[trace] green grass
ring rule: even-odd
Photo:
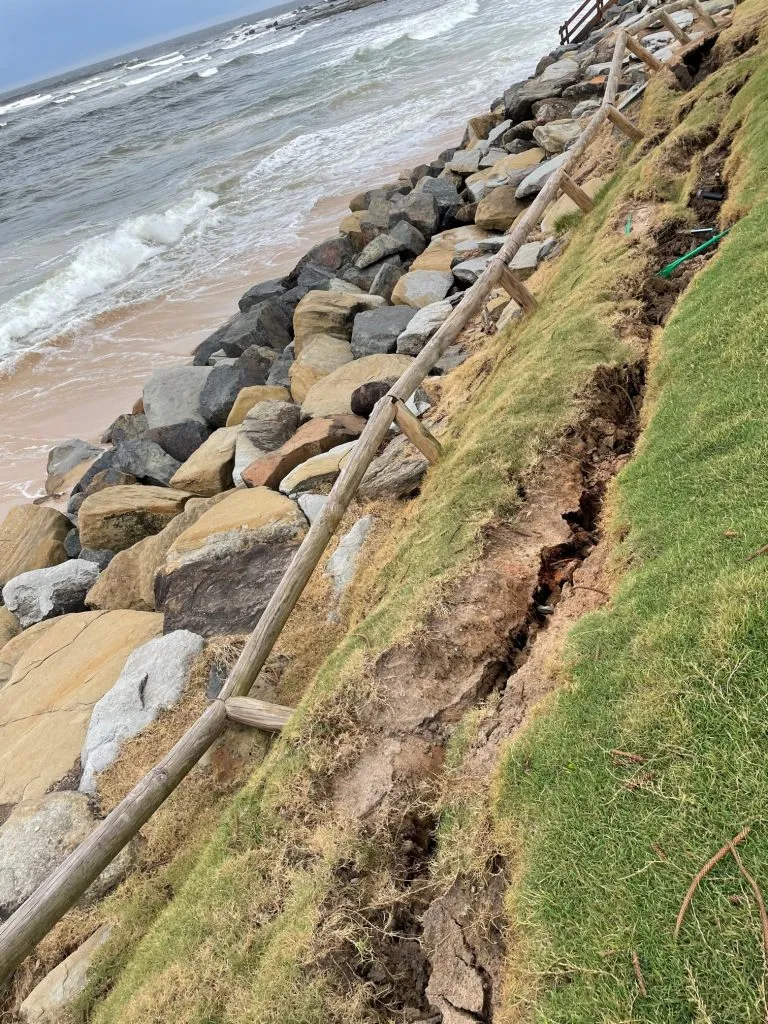
[[[768,892],[768,557],[746,558],[768,541],[768,92],[768,70],[763,57],[751,58],[755,73],[735,99],[722,131],[742,122],[735,144],[741,163],[734,201],[747,209],[713,263],[695,279],[664,332],[650,380],[652,415],[636,457],[622,473],[612,496],[614,533],[623,537],[616,554],[627,567],[609,608],[582,621],[572,636],[569,682],[506,757],[496,811],[498,826],[514,830],[520,876],[509,901],[517,939],[509,1004],[529,1020],[575,1024],[624,1021],[757,1023],[765,1017],[765,966],[759,916],[751,892],[730,856],[713,870],[695,896],[677,943],[673,940],[674,921],[692,877],[716,850],[748,823],[753,829],[742,850],[745,865]],[[648,995],[641,996],[630,957],[638,955]],[[642,756],[643,763],[624,763],[610,755],[614,748]],[[744,17],[759,8],[745,3]]]
[[[154,1024],[182,1020],[187,1024],[219,1024],[245,1020],[299,1022],[354,1020],[359,1011],[359,991],[340,998],[329,973],[316,968],[327,950],[318,914],[331,884],[332,869],[354,844],[354,837],[337,824],[322,799],[327,777],[357,753],[354,710],[366,700],[366,667],[383,649],[418,628],[448,582],[467,567],[478,554],[482,525],[496,518],[513,516],[519,504],[518,482],[581,408],[581,394],[597,365],[624,361],[633,354],[612,328],[618,301],[631,308],[625,292],[646,273],[646,252],[607,224],[616,182],[573,237],[536,316],[492,341],[453,387],[448,431],[442,437],[445,455],[431,473],[405,524],[378,534],[375,566],[356,588],[367,597],[368,609],[322,668],[283,739],[237,799],[183,889],[126,957],[120,926],[100,957],[88,992],[80,1002],[74,1019],[107,1024]],[[470,403],[462,388],[472,389]]]

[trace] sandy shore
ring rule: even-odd
[[[3,414],[0,430],[0,519],[12,507],[44,494],[48,449],[68,438],[76,436],[95,443],[118,414],[129,410],[140,395],[144,381],[157,366],[188,358],[194,346],[237,311],[237,300],[255,282],[286,274],[313,244],[336,233],[347,208],[349,192],[318,201],[302,235],[276,253],[271,265],[245,265],[225,280],[202,279],[153,301],[113,311],[98,317],[72,334],[55,339],[48,354],[26,357],[10,377],[0,377],[0,404]],[[406,163],[410,166],[433,159],[440,151],[460,140],[461,126],[413,149]],[[382,165],[378,181],[369,182],[371,186],[397,178],[403,162],[395,166]]]

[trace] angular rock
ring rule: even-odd
[[[247,312],[254,306],[265,300],[275,298],[281,295],[286,291],[286,287],[282,279],[274,279],[259,283],[251,287],[241,298],[238,303],[240,311],[243,313]]]
[[[472,285],[485,270],[493,257],[489,255],[475,257],[457,264],[453,269],[454,276],[457,281],[467,286]]]
[[[101,572],[108,566],[115,556],[114,552],[104,549],[100,549],[80,548],[79,558],[84,561],[93,563]]]
[[[363,249],[365,242],[362,226],[362,222],[365,218],[366,214],[365,210],[351,212],[343,218],[339,225],[339,229],[340,233],[347,235],[355,249]]]
[[[170,456],[155,441],[145,438],[122,442],[116,447],[114,459],[111,470],[130,476],[143,483],[159,486],[167,486],[180,465],[178,461]],[[94,492],[91,486],[88,490],[89,494]]]
[[[236,437],[240,428],[236,426],[219,428],[206,441],[176,472],[170,482],[170,486],[189,493],[202,496],[211,496],[229,489],[233,486],[232,474],[234,462]]]
[[[144,434],[145,439],[154,442],[173,459],[182,464],[196,451],[209,435],[209,427],[201,420],[185,420],[180,422],[149,429]]]
[[[384,266],[391,265],[398,268],[403,268],[403,258],[399,255],[393,255],[362,270],[357,269],[354,265],[342,270],[343,280],[353,286],[352,290],[363,292],[368,295],[373,294],[370,290],[376,277]]]
[[[415,314],[415,310],[408,306],[389,306],[374,310],[365,311],[357,315],[354,322],[351,345],[352,356],[357,359],[370,355],[391,353],[395,351],[398,338]]]
[[[166,632],[185,628],[206,637],[250,631],[254,628],[307,530],[306,519],[293,501],[274,491],[261,487],[233,492],[202,516],[194,525],[179,536],[169,550],[165,565],[156,578],[156,605],[164,611]]]
[[[242,388],[237,397],[227,419],[226,426],[231,427],[236,426],[242,423],[251,409],[261,402],[266,401],[290,401],[290,392],[286,388],[278,386],[260,385],[254,385]]]
[[[131,653],[114,685],[94,706],[81,752],[82,776],[79,787],[80,792],[90,794],[96,793],[96,776],[116,760],[125,741],[143,731],[163,710],[171,707],[179,701],[186,687],[193,663],[205,644],[202,637],[186,630],[179,630],[151,640]]]
[[[336,275],[339,270],[354,258],[354,250],[348,237],[344,235],[339,235],[317,244],[301,259],[289,276],[291,283],[298,281],[303,272],[308,269],[312,269],[328,278]]]
[[[417,192],[423,192],[432,196],[437,204],[440,211],[450,210],[461,205],[463,201],[460,196],[455,184],[444,178],[426,177],[420,181],[415,190]]]
[[[440,220],[439,208],[435,196],[423,191],[414,191],[405,196],[400,195],[393,197],[390,206],[388,225],[390,231],[401,221],[405,221],[413,226],[427,239],[438,231]]]
[[[382,297],[355,293],[333,293],[322,291],[311,291],[301,300],[294,315],[295,351],[297,358],[301,353],[301,349],[305,339],[317,334],[325,334],[350,342],[354,317],[363,310],[375,308],[384,304]]]
[[[460,150],[456,152],[450,162],[446,165],[448,170],[458,174],[466,176],[474,173],[478,170],[481,154],[479,150],[475,149],[471,150]]]
[[[84,600],[87,592],[99,577],[99,567],[90,561],[75,559],[54,566],[25,572],[6,583],[2,590],[3,602],[24,629],[41,621],[72,612],[85,610]]]
[[[295,402],[302,403],[312,385],[339,367],[353,360],[353,351],[349,342],[326,335],[314,335],[304,340],[300,356],[292,365],[290,370],[291,396]],[[369,315],[364,313],[357,316]]]
[[[93,831],[97,821],[86,796],[72,792],[56,792],[37,799],[31,799],[19,804],[0,829],[0,921],[6,920],[63,861],[69,853]],[[133,861],[133,848],[129,846],[104,871],[85,894],[82,903],[91,903],[103,896],[122,880]]]
[[[512,126],[512,120],[506,119],[491,129],[488,135],[487,140],[491,147],[500,141],[505,134]]]
[[[122,441],[138,439],[143,436],[148,428],[147,420],[144,413],[131,413],[118,416],[104,433],[101,439],[102,443],[107,444],[111,443],[116,445]]]
[[[524,199],[537,194],[541,190],[548,180],[562,165],[569,157],[569,153],[560,153],[541,164],[532,171],[521,183],[518,187],[515,194],[517,199]]]
[[[416,308],[421,308],[439,301],[445,297],[453,284],[453,275],[449,272],[425,270],[415,270],[406,274],[399,280],[392,293],[392,302],[396,305],[406,305]]]
[[[200,395],[200,413],[209,426],[215,428],[224,427],[230,412],[240,392],[244,387],[260,383],[263,379],[263,372],[258,372],[251,376],[242,363],[230,366],[218,365],[213,368]]]
[[[302,463],[284,477],[279,486],[281,492],[293,497],[305,491],[320,493],[328,493],[339,474],[345,458],[354,448],[356,439],[333,448],[326,452],[313,457]]]
[[[276,401],[261,402],[251,410],[242,425],[241,429],[255,447],[262,452],[271,452],[281,447],[297,430],[300,418],[300,407],[292,402]]]
[[[508,156],[507,151],[501,148],[491,148],[486,156],[481,159],[479,166],[480,170],[492,168],[502,160]]]
[[[47,475],[45,490],[48,495],[67,493],[93,462],[103,454],[103,449],[80,439],[75,438],[63,442],[49,451],[47,463]]]
[[[313,524],[322,512],[328,500],[327,495],[316,494],[309,492],[305,492],[297,497],[297,503],[310,524]]]
[[[293,342],[291,342],[272,365],[266,378],[266,386],[279,386],[289,390],[290,386],[290,369],[295,357],[295,351]]]
[[[569,118],[573,116],[572,111],[575,105],[575,101],[566,99],[562,97],[557,97],[536,102],[532,104],[532,113],[537,127],[549,122],[560,119]]]
[[[0,528],[0,587],[16,576],[31,570],[59,564],[67,559],[64,541],[72,526],[70,520],[62,513],[54,509],[30,504],[14,507],[8,513]]]
[[[378,271],[371,285],[370,294],[382,297],[386,302],[390,302],[393,289],[404,272],[401,266],[389,263],[384,263]]]
[[[572,111],[572,117],[576,119],[580,118],[586,114],[590,114],[597,110],[601,105],[599,99],[586,99],[576,104]]]
[[[526,82],[520,92],[521,100],[532,102],[561,95],[566,88],[577,81],[579,77],[579,64],[568,56],[549,66],[537,77]]]
[[[433,238],[425,252],[414,260],[411,268],[413,272],[420,270],[428,270],[441,271],[446,273],[450,272],[458,246],[471,242],[477,243],[486,236],[486,232],[472,225],[450,229],[440,233]]]
[[[3,660],[12,664],[12,673],[0,696],[0,805],[39,797],[72,770],[79,755],[93,706],[115,682],[132,650],[162,631],[163,616],[133,611],[98,611],[66,615],[34,625],[9,643],[3,653]],[[0,856],[0,872],[5,861]]]
[[[404,243],[390,234],[380,234],[366,245],[355,262],[355,266],[359,269],[363,269],[389,256],[398,254],[405,251]]]
[[[351,414],[332,418],[316,418],[306,423],[276,451],[261,455],[242,472],[243,482],[248,486],[277,488],[283,478],[297,466],[311,458],[359,436],[365,425],[365,421]]]
[[[190,495],[174,489],[139,485],[111,487],[88,496],[81,506],[78,519],[81,541],[84,547],[121,551],[150,535],[160,532],[167,523],[182,511]]]
[[[517,197],[518,189],[512,185],[505,185],[494,189],[479,202],[475,218],[477,226],[489,231],[507,231],[525,208]]]
[[[351,413],[351,396],[362,383],[398,376],[411,364],[410,358],[400,355],[372,355],[349,363],[325,377],[311,388],[302,406],[302,416],[307,417],[330,417],[343,416]]]
[[[552,121],[535,129],[534,136],[536,140],[548,154],[560,153],[567,149],[570,145],[578,139],[583,129],[577,120],[566,119]]]
[[[451,302],[443,301],[425,307],[419,310],[402,333],[398,336],[397,345],[397,350],[399,354],[410,356],[417,356],[427,343],[452,312]]]
[[[428,462],[410,443],[404,435],[399,435],[388,445],[383,454],[374,459],[366,471],[360,485],[358,493],[362,500],[376,500],[382,498],[401,498],[413,493],[418,489],[428,468]]]
[[[205,363],[213,352],[221,348],[228,356],[239,356],[253,345],[272,349],[279,353],[290,341],[290,317],[280,297],[264,300],[253,306],[246,312],[237,314],[229,321],[201,343],[194,351],[195,363]]]
[[[178,536],[195,523],[203,513],[223,499],[226,495],[220,494],[210,498],[191,498],[181,513],[176,517],[159,533],[146,538],[129,548],[116,554],[86,596],[86,605],[91,609],[112,611],[122,609],[150,612],[155,610],[154,583],[155,575],[163,564],[169,549]]]
[[[519,279],[524,280],[531,276],[538,266],[541,256],[541,252],[543,248],[543,243],[534,241],[523,244],[513,258],[510,267]]]
[[[188,420],[204,421],[199,409],[200,395],[209,375],[212,371],[211,367],[182,365],[162,368],[155,371],[144,385],[143,394],[144,408],[149,429],[162,427]]]
[[[376,404],[390,389],[397,379],[393,377],[389,379],[365,383],[356,389],[351,398],[351,407],[354,414],[366,418],[370,416]]]
[[[341,596],[353,580],[362,548],[374,524],[373,516],[363,516],[353,526],[339,541],[337,548],[326,564],[325,572],[331,579],[336,597]]]
[[[23,1001],[19,1011],[22,1019],[29,1024],[53,1024],[63,1018],[67,1008],[87,987],[88,973],[95,954],[111,935],[112,926],[104,923],[91,936],[52,970],[32,991]]]

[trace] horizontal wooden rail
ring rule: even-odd
[[[605,12],[614,6],[617,0],[584,0],[559,28],[560,40],[561,44],[581,41],[590,29],[598,25],[603,19]]]
[[[615,103],[626,43],[626,33],[619,31],[603,102],[561,164],[506,236],[505,244],[416,358],[376,406],[335,483],[320,516],[313,523],[273,595],[219,695],[168,754],[138,784],[0,928],[0,990],[37,943],[76,902],[222,734],[230,720],[277,732],[289,720],[292,710],[246,698],[288,618],[357,491],[359,484],[395,419],[427,457],[439,455],[440,445],[420,424],[418,433],[403,413],[403,405],[473,317],[479,313],[492,289],[501,283],[528,313],[536,310],[536,300],[512,272],[508,265],[564,186],[569,189],[569,174],[608,119],[616,120]],[[662,10],[680,10],[692,0],[675,0]],[[658,20],[658,10],[648,17]]]

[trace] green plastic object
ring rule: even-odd
[[[659,271],[656,276],[667,278],[680,266],[698,254],[716,243],[729,233],[731,228],[729,228],[707,240],[692,250],[673,261]]]
[[[632,214],[630,213],[627,218],[625,225],[625,229],[624,231],[625,235],[629,235],[631,233],[633,224]]]

